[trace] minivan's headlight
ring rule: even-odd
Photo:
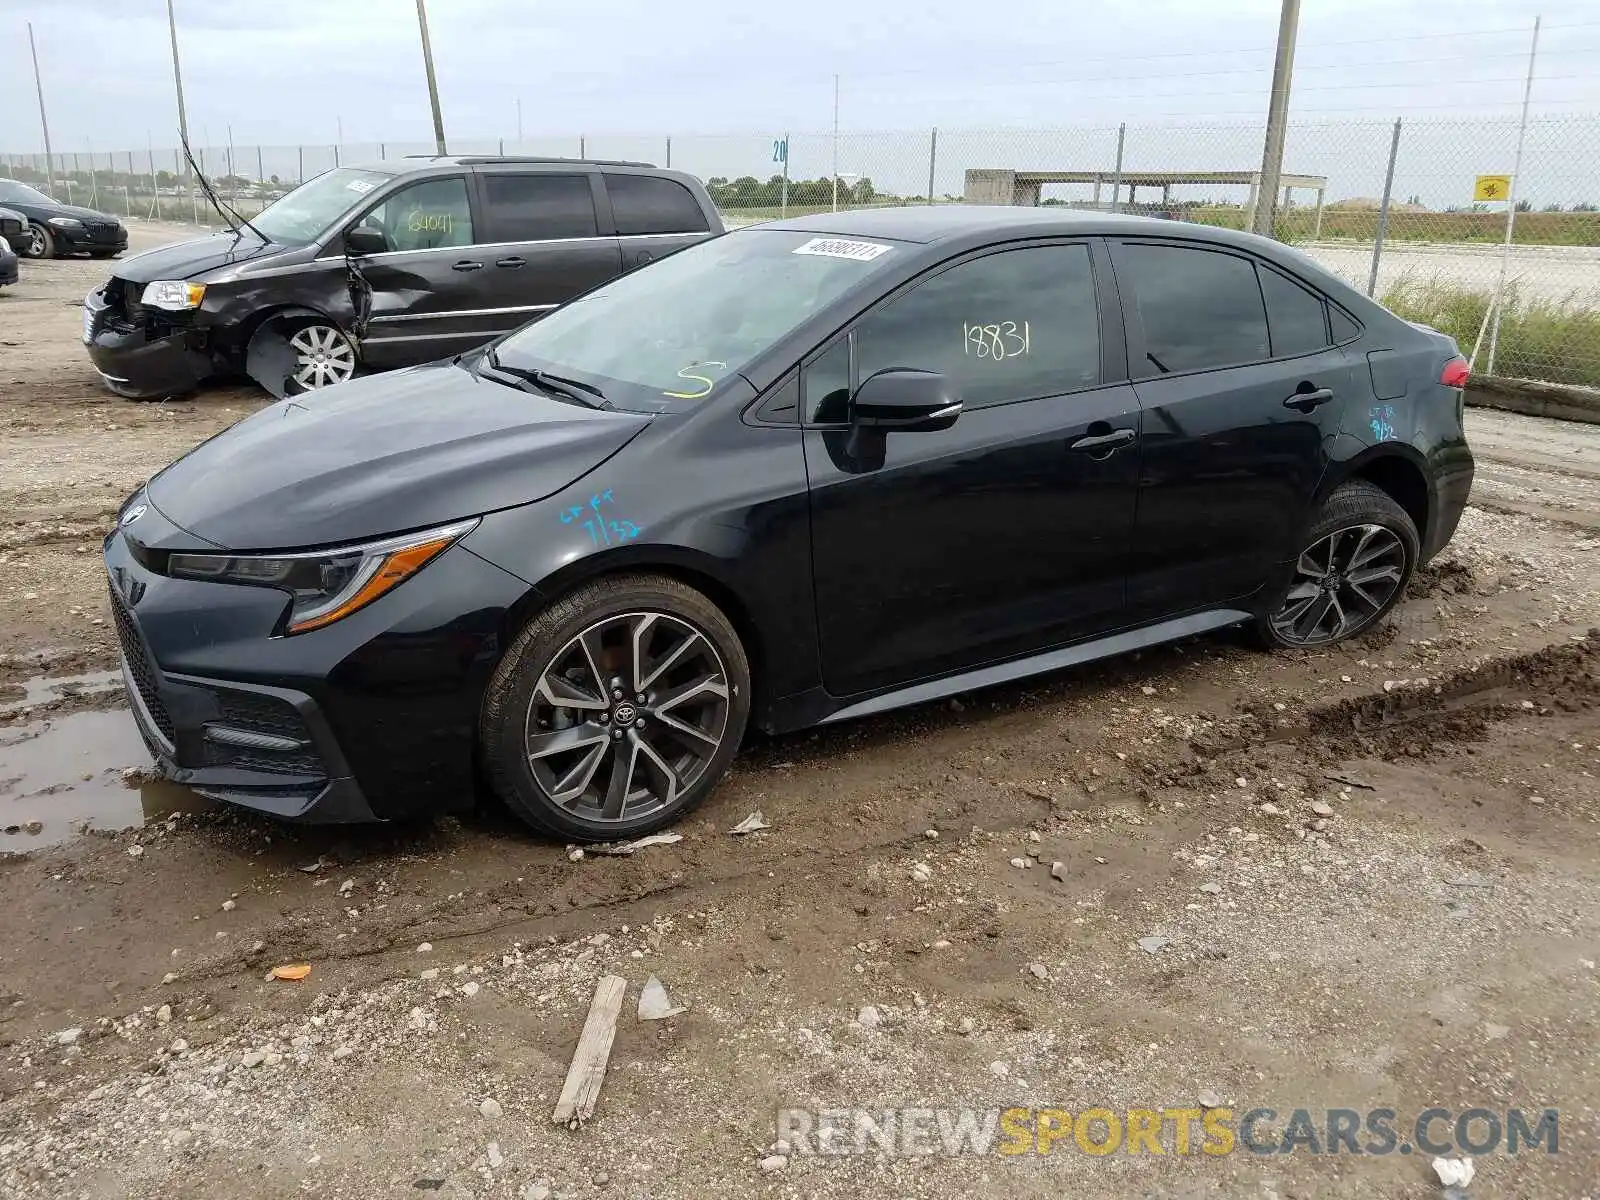
[[[175,553],[168,560],[168,574],[180,578],[273,587],[289,592],[294,597],[287,632],[297,634],[326,626],[359,610],[410,578],[476,525],[475,519],[408,535],[328,551],[266,556],[239,556]]]
[[[158,280],[144,286],[140,299],[143,306],[169,311],[184,311],[199,307],[206,290],[206,284],[181,280]]]

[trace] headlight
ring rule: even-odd
[[[157,280],[146,285],[139,300],[143,306],[169,311],[182,311],[194,309],[200,305],[206,290],[206,284],[179,280]]]
[[[326,626],[362,608],[410,578],[478,523],[475,519],[391,539],[327,551],[269,557],[192,554],[172,554],[167,569],[173,577],[273,587],[289,592],[293,598],[287,633],[296,634]]]
[[[47,219],[46,223],[53,227],[63,229],[82,229],[83,223],[78,219],[66,217],[55,217]]]

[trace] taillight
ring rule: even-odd
[[[1465,358],[1458,356],[1446,363],[1442,370],[1439,382],[1445,386],[1457,389],[1465,388],[1471,373],[1470,366]]]

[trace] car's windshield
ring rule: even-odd
[[[392,178],[389,173],[355,168],[336,168],[315,177],[264,209],[250,223],[269,239],[288,245],[304,245],[316,239],[348,211],[362,203],[369,194]]]
[[[0,180],[0,203],[7,201],[29,204],[43,204],[47,205],[55,203],[48,195],[30,186],[10,180]]]
[[[752,228],[702,242],[620,278],[510,335],[496,347],[496,360],[508,370],[540,370],[590,381],[618,408],[652,412],[703,399],[783,336],[895,259],[895,242]]]

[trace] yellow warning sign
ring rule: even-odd
[[[1476,176],[1473,197],[1474,201],[1505,201],[1510,194],[1512,176],[1496,174]]]

